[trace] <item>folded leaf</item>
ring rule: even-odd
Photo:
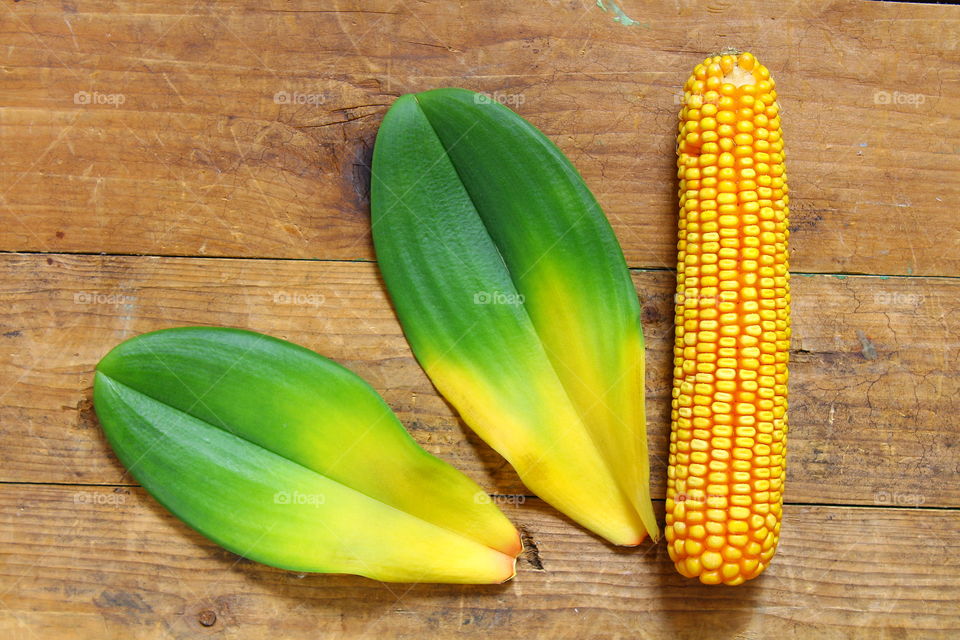
[[[573,166],[541,132],[508,109],[482,96],[462,89],[441,89],[399,98],[384,119],[375,145],[371,196],[374,243],[381,271],[406,335],[422,367],[467,423],[514,466],[528,487],[567,515],[617,544],[634,545],[658,531],[649,496],[644,407],[644,359],[639,304],[620,247],[601,209]]]
[[[307,349],[265,335],[233,329],[190,327],[149,333],[121,343],[98,364],[94,392],[95,408],[109,441],[126,468],[162,504],[196,530],[235,553],[263,563],[292,570],[357,574],[384,581],[417,582],[498,583],[513,577],[515,558],[522,549],[516,530],[473,481],[417,446],[376,391],[349,370]]]

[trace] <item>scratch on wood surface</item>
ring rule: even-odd
[[[78,42],[74,31],[69,21],[66,16],[63,16],[63,21],[67,26],[70,32],[74,47],[78,51],[80,51],[79,43]]]
[[[183,105],[187,105],[187,102],[179,91],[169,78],[168,74],[165,71],[162,76],[168,86],[172,89]]]
[[[905,203],[901,202],[892,202],[870,201],[862,201],[857,204],[863,204],[879,206],[889,206],[901,208],[908,208],[912,205],[908,202]]]

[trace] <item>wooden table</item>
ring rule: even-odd
[[[960,7],[863,1],[790,3],[683,0],[620,3],[639,23],[624,27],[589,0],[362,0],[236,2],[63,0],[59,3],[4,0],[0,12],[0,176],[0,334],[0,635],[4,638],[262,638],[369,637],[877,638],[956,637],[960,630],[960,227]],[[653,494],[663,496],[667,442],[675,225],[674,137],[678,87],[704,54],[732,45],[753,50],[780,82],[792,190],[794,314],[789,481],[781,550],[767,574],[739,588],[706,588],[676,575],[662,543],[633,550],[612,549],[527,493],[511,468],[459,422],[414,361],[378,277],[369,235],[368,160],[381,117],[397,95],[452,84],[486,92],[507,102],[555,140],[581,171],[615,226],[645,307]],[[222,550],[172,517],[128,477],[104,440],[90,403],[93,366],[117,342],[145,331],[186,324],[237,326],[267,332],[308,346],[353,368],[381,392],[421,444],[481,482],[522,530],[527,547],[514,582],[496,587],[389,585],[351,576],[298,575],[252,563]]]

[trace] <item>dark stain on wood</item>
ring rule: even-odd
[[[94,602],[100,609],[117,609],[133,613],[133,614],[148,613],[153,611],[152,607],[137,593],[124,591],[116,591],[104,590],[98,596],[94,598]]]
[[[217,621],[217,616],[215,611],[207,609],[198,613],[197,619],[200,625],[206,627],[210,627],[214,625]]]
[[[520,526],[521,539],[524,549],[523,556],[529,566],[538,571],[546,571],[540,553],[539,548],[528,528]]]
[[[95,429],[99,427],[99,422],[95,412],[92,397],[93,389],[88,389],[83,398],[78,401],[75,408],[77,419],[76,427],[83,430],[90,429]]]

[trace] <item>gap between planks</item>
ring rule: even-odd
[[[784,506],[807,507],[830,507],[860,509],[905,509],[917,511],[948,512],[960,512],[960,507],[944,506],[907,506],[892,504],[884,504],[826,503],[802,501],[797,503],[785,499]],[[104,483],[31,482],[0,480],[0,486],[45,487],[80,487],[126,489],[143,489],[142,484]],[[488,494],[492,499],[519,498],[539,500],[538,496],[531,494]],[[653,503],[660,504],[665,502],[665,498],[650,498]]]
[[[27,256],[85,256],[131,258],[142,258],[222,260],[294,262],[333,263],[348,263],[377,264],[376,260],[365,258],[348,259],[253,256],[220,256],[181,254],[146,254],[76,251],[22,251],[0,250],[0,255]],[[791,276],[809,277],[818,276],[829,276],[842,278],[851,277],[859,277],[889,279],[933,279],[951,281],[960,279],[960,275],[887,274],[877,273],[813,271],[800,271],[790,270]],[[637,273],[654,272],[663,272],[676,273],[676,268],[660,267],[628,267],[628,271]]]

